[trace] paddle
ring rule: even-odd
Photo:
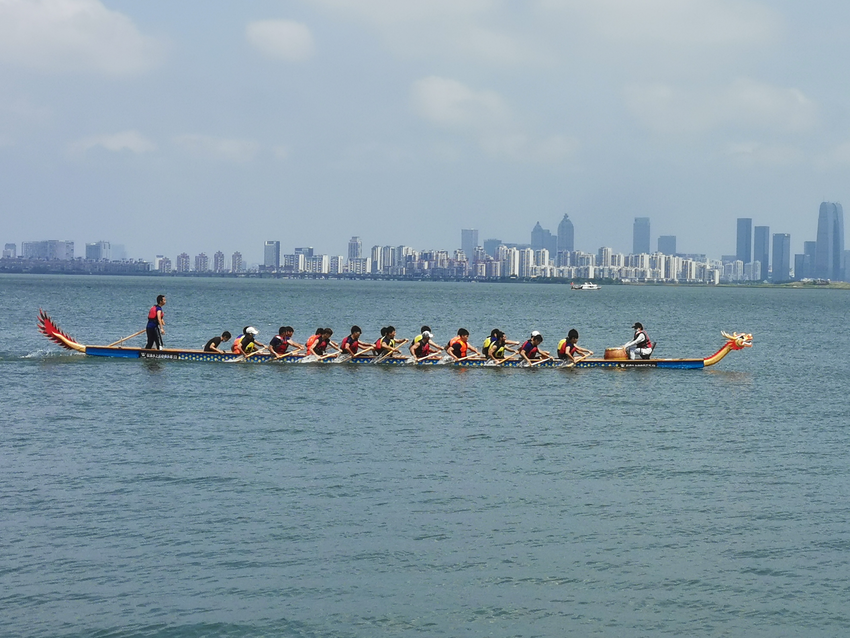
[[[495,365],[501,365],[508,361],[508,360],[515,359],[521,353],[517,352],[514,352],[513,354],[507,357],[502,358],[501,360],[496,360],[499,362]]]
[[[145,332],[146,332],[146,329],[142,329],[142,330],[110,344],[105,347],[112,347],[124,342]]]
[[[538,365],[546,361],[551,360],[554,358],[550,355],[548,355],[540,359],[529,364],[529,367],[533,367]]]

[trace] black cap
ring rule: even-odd
[[[643,327],[641,323],[640,322],[636,322],[632,327],[632,328],[636,328],[643,329]]]

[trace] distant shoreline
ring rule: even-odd
[[[175,278],[202,279],[220,278],[225,279],[266,279],[301,280],[447,282],[462,283],[497,283],[548,284],[566,285],[588,281],[583,279],[545,278],[492,278],[484,279],[452,277],[431,277],[395,275],[362,275],[346,273],[339,274],[291,273],[265,273],[255,272],[237,273],[191,272],[185,273],[112,269],[96,270],[53,268],[46,265],[23,268],[9,268],[0,262],[0,275],[54,275],[87,277],[94,276],[118,276],[147,277],[159,279]],[[722,282],[718,284],[683,281],[629,281],[593,278],[601,287],[614,286],[664,286],[758,288],[815,289],[850,290],[850,282],[838,282],[822,283],[795,281],[778,283],[760,282]]]

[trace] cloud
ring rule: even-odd
[[[288,61],[301,61],[309,59],[314,53],[314,42],[312,34],[308,27],[300,23],[282,20],[264,20],[249,23],[246,28],[246,37],[249,43],[262,53],[270,58]]]
[[[133,130],[127,130],[115,134],[86,137],[76,141],[70,145],[69,150],[74,154],[83,154],[92,148],[99,147],[112,152],[128,151],[139,154],[151,152],[157,149],[156,144],[150,141],[137,131]]]
[[[187,134],[176,137],[174,141],[177,146],[198,157],[209,159],[239,163],[245,163],[253,159],[260,150],[259,144],[251,140],[222,138],[193,134]]]
[[[160,62],[163,53],[161,43],[141,34],[129,18],[122,14],[108,9],[98,0],[0,0],[0,64],[16,66],[50,72],[93,72],[116,76],[130,75],[146,71]]]
[[[764,130],[780,133],[798,133],[810,130],[816,124],[817,112],[816,105],[797,89],[777,87],[747,79],[739,79],[725,87],[703,88],[679,88],[665,84],[632,85],[626,88],[625,99],[628,109],[647,127],[660,133],[679,134],[702,133],[725,127],[734,127]]]
[[[496,92],[489,90],[475,90],[456,80],[434,76],[430,76],[414,82],[411,88],[411,104],[415,113],[437,127],[455,132],[474,139],[481,149],[493,157],[512,160],[551,163],[562,161],[575,153],[579,146],[577,140],[565,136],[555,135],[539,140],[526,133],[517,122],[505,100]]]

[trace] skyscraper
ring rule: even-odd
[[[755,226],[754,231],[754,239],[753,260],[760,262],[761,268],[760,280],[767,280],[768,276],[770,255],[770,247],[769,226]]]
[[[264,267],[267,268],[278,269],[280,266],[280,241],[265,241],[264,248]]]
[[[478,245],[478,229],[461,229],[461,247],[466,256],[467,260],[471,263],[474,261],[475,253],[475,249]]]
[[[238,250],[232,254],[231,263],[231,272],[236,273],[242,272],[244,271],[242,254]]]
[[[844,248],[844,235],[843,212],[841,204],[837,203],[824,202],[820,204],[818,224],[814,274],[818,278],[837,280],[841,280],[843,274],[841,270]]]
[[[557,228],[557,251],[558,253],[567,251],[570,252],[574,251],[574,226],[566,213]]]
[[[362,258],[362,242],[358,236],[354,236],[349,240],[348,247],[348,259],[349,261]]]
[[[658,241],[658,252],[659,252],[665,255],[672,255],[676,254],[676,236],[659,236]]]
[[[225,272],[225,254],[221,251],[217,251],[213,257],[213,271],[217,273],[221,273]]]
[[[773,267],[771,280],[776,283],[790,280],[791,241],[790,234],[775,233],[773,236]]]
[[[650,218],[646,217],[636,217],[633,226],[633,254],[646,254],[650,253]]]
[[[737,225],[736,259],[746,264],[752,262],[752,218],[737,218]]]

